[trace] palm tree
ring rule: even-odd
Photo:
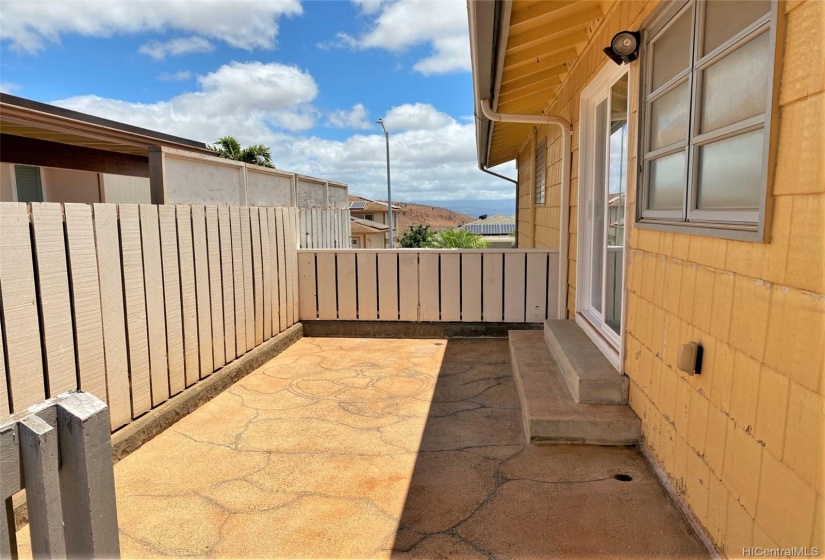
[[[214,144],[208,147],[220,157],[271,168],[276,167],[272,164],[271,149],[263,144],[255,144],[243,148],[240,143],[235,137],[230,135],[219,138]]]
[[[452,228],[440,232],[433,237],[427,247],[440,249],[455,248],[478,249],[485,248],[489,245],[482,236],[473,234],[464,229]]]

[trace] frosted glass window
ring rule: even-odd
[[[655,210],[682,210],[685,193],[685,152],[674,154],[654,160],[649,163],[649,171],[650,177],[649,184],[648,207]]]
[[[692,35],[692,10],[686,10],[666,29],[657,36],[653,44],[653,66],[651,91],[655,91],[669,80],[687,68],[690,63]]]
[[[690,108],[690,94],[689,83],[686,81],[659,98],[651,104],[650,150],[655,150],[681,141],[685,141],[687,137],[689,112]]]
[[[768,12],[770,8],[770,0],[740,0],[736,1],[724,0],[711,0],[706,3],[705,12],[704,43],[703,54],[709,53],[753,23]]]
[[[701,132],[707,132],[761,114],[765,113],[768,88],[768,72],[770,64],[769,51],[769,34],[765,32],[729,54],[703,71],[703,88],[701,112]]]
[[[697,203],[698,209],[757,209],[762,190],[763,150],[764,130],[758,130],[752,132],[703,146],[699,150],[699,169]]]

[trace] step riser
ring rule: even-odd
[[[639,442],[641,437],[641,426],[639,420],[627,408],[627,414],[615,417],[616,407],[626,408],[626,405],[600,405],[584,404],[580,406],[595,409],[605,406],[603,415],[601,410],[593,410],[593,416],[570,419],[569,413],[561,413],[549,415],[531,409],[527,391],[532,391],[535,396],[536,372],[542,372],[541,376],[558,376],[557,386],[563,391],[560,371],[548,369],[547,360],[553,360],[547,348],[540,354],[525,351],[524,341],[518,348],[515,339],[512,335],[509,340],[511,366],[521,406],[526,443],[571,443],[597,445],[633,445]],[[537,336],[531,344],[542,344],[543,339]],[[530,382],[522,376],[532,371]],[[569,406],[578,407],[571,399]],[[532,388],[524,387],[529,383]]]
[[[565,380],[576,402],[596,404],[627,404],[629,385],[626,377],[618,374],[610,379],[603,380],[582,378],[569,358],[567,353],[548,325],[545,322],[544,338],[557,362]],[[593,344],[588,339],[587,344]]]

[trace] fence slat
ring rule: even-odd
[[[0,412],[7,415],[8,398],[11,397],[13,411],[21,410],[45,398],[41,345],[34,280],[28,210],[25,203],[1,203],[0,208],[0,253],[0,291],[2,297],[4,329],[6,333],[8,376],[10,382],[9,393],[0,405]]]
[[[69,268],[74,306],[79,388],[94,395],[103,401],[107,402],[106,376],[100,291],[91,206],[87,204],[64,204],[69,258]]]
[[[358,280],[357,286],[358,300],[358,320],[376,320],[378,316],[377,273],[377,258],[375,253],[358,251],[356,255],[357,272]]]
[[[393,252],[384,253],[379,251],[377,260],[378,264],[378,308],[379,320],[384,321],[397,321],[399,317],[398,312],[398,258],[397,253]]]
[[[197,382],[200,377],[197,298],[195,276],[195,268],[191,209],[190,205],[177,205],[175,208],[177,221],[179,258],[182,307],[182,319],[185,368],[185,382],[187,387]]]
[[[439,289],[440,285],[439,262],[439,255],[436,253],[421,251],[418,256],[419,262],[419,269],[418,273],[419,279],[419,294],[420,316],[420,321],[440,321]]]
[[[107,408],[86,393],[73,393],[58,404],[57,419],[62,466],[61,473],[61,494],[63,498],[63,516],[65,524],[65,540],[67,557],[119,558],[120,554],[111,443]]]
[[[60,495],[60,484],[58,472],[58,442],[57,431],[45,421],[36,415],[31,415],[18,422],[19,430],[21,460],[25,474],[26,500],[31,540],[32,557],[37,558],[62,558],[66,556]]]
[[[201,378],[208,376],[215,369],[213,351],[212,310],[210,280],[210,270],[207,244],[206,211],[205,207],[200,205],[191,206],[193,241],[194,272],[195,278],[198,345],[198,350]]]
[[[341,320],[357,320],[357,295],[355,254],[352,252],[338,252],[337,257],[338,291],[338,318]]]
[[[483,254],[483,308],[482,310],[484,322],[501,322],[503,317],[503,253],[497,252],[492,252]]]
[[[283,208],[275,208],[276,218],[277,247],[278,261],[278,278],[279,300],[279,331],[282,332],[288,327],[288,320],[287,281],[286,251],[285,236],[285,224]]]
[[[177,240],[178,236],[174,206],[166,206],[162,205],[158,207],[161,242],[161,252],[167,337],[167,343],[170,395],[174,395],[184,390],[186,386],[183,346],[181,292],[179,262]]]
[[[216,210],[218,220],[222,286],[223,319],[225,354],[225,364],[230,362],[236,358],[236,341],[234,299],[235,294],[234,279],[234,257],[232,249],[231,214],[228,206],[219,206]]]
[[[267,340],[272,337],[272,291],[273,281],[270,238],[267,207],[258,208],[260,228],[262,274],[263,282],[262,286],[263,294],[263,339]]]
[[[169,384],[166,348],[166,326],[163,293],[163,281],[157,206],[142,204],[139,206],[143,252],[143,262],[146,308],[146,319],[148,333],[152,405],[156,406],[169,398]]]
[[[246,351],[251,350],[255,345],[256,334],[255,329],[255,318],[256,312],[254,294],[254,282],[252,260],[251,223],[249,207],[241,207],[240,212],[241,240],[243,272],[244,278],[244,315],[245,317]]]
[[[288,229],[286,240],[287,264],[288,273],[290,271],[288,283],[288,298],[290,302],[289,313],[289,327],[296,323],[299,312],[298,307],[299,303],[298,284],[297,255],[297,208],[286,208],[286,214]]]
[[[268,234],[270,249],[271,275],[271,281],[269,285],[271,292],[272,335],[277,335],[280,331],[280,311],[279,292],[280,288],[279,284],[278,257],[278,243],[276,213],[275,208],[270,207],[266,209],[268,224]]]
[[[504,268],[504,320],[507,322],[522,322],[525,318],[525,254],[521,253],[505,253]]]
[[[240,207],[229,207],[229,213],[231,228],[231,239],[234,286],[234,307],[235,357],[242,355],[246,350],[246,321],[245,314],[246,308],[244,300],[244,275],[242,241]]]
[[[129,358],[132,414],[133,419],[149,410],[152,405],[149,353],[149,343],[147,329],[147,311],[144,282],[143,255],[141,240],[141,229],[138,205],[124,204],[119,206],[121,241],[121,251],[123,262],[123,278],[127,336],[127,349]]]
[[[298,257],[299,279],[300,283],[299,288],[301,294],[300,303],[300,311],[299,318],[302,320],[313,320],[317,319],[317,299],[316,282],[315,253],[310,251],[305,251],[300,253]]]
[[[335,265],[335,253],[318,253],[316,257],[317,294],[318,302],[318,320],[337,320],[337,289],[336,285],[337,277]]]
[[[539,253],[527,253],[526,274],[527,281],[526,285],[525,308],[525,321],[530,322],[541,322],[545,321],[548,294],[547,289],[547,254]]]
[[[482,273],[482,255],[478,253],[461,254],[461,320],[464,322],[480,322],[482,318],[482,295],[481,291]]]
[[[440,276],[441,290],[440,300],[441,308],[441,321],[461,321],[461,315],[460,305],[461,289],[460,255],[457,253],[446,253],[440,255],[441,263],[441,272]]]
[[[37,278],[40,290],[43,343],[50,396],[76,388],[77,382],[75,364],[74,336],[71,310],[62,205],[54,203],[32,203],[31,208],[37,265]]]
[[[399,317],[401,321],[418,321],[418,316],[419,296],[418,275],[417,271],[418,265],[418,260],[417,253],[400,253],[398,260],[399,290]]]
[[[252,257],[251,261],[253,276],[254,304],[254,346],[261,344],[264,339],[264,301],[263,278],[262,243],[260,232],[260,216],[258,207],[250,207],[251,247],[251,251]]]
[[[121,250],[119,238],[117,206],[110,204],[94,204],[94,225],[97,250],[98,273],[100,288],[100,294],[108,402],[113,430],[129,422],[132,416],[130,397],[129,370],[126,341],[123,283],[121,272]],[[53,396],[60,393],[52,391]]]

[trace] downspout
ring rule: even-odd
[[[572,132],[571,124],[564,117],[548,115],[526,115],[497,113],[491,108],[489,99],[480,99],[480,110],[489,121],[499,122],[518,123],[540,125],[544,124],[557,126],[562,134],[562,155],[560,219],[559,275],[558,282],[558,319],[566,319],[567,313],[567,283],[568,267],[569,235],[567,231],[569,219],[569,202]]]
[[[519,196],[518,189],[518,181],[500,174],[490,171],[481,164],[478,165],[479,169],[484,172],[494,176],[501,179],[508,181],[516,185],[515,210],[515,218],[516,216],[515,225],[515,246],[517,246],[518,234],[518,200]]]

